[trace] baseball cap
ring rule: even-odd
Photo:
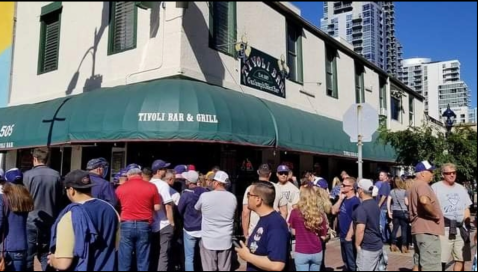
[[[370,192],[369,193],[373,192],[374,186],[372,180],[368,179],[362,179],[356,184],[358,184],[357,187],[360,188],[366,192]]]
[[[213,179],[215,174],[213,171],[209,171],[206,175],[206,179]]]
[[[289,172],[290,170],[288,166],[286,165],[279,165],[277,169],[278,174],[280,172]]]
[[[0,180],[5,180],[4,175],[4,170],[0,168]]]
[[[151,168],[152,168],[153,173],[156,173],[158,170],[166,168],[170,166],[171,164],[159,159],[154,161]]]
[[[270,166],[267,164],[264,164],[260,165],[257,171],[258,174],[261,173],[265,174],[270,173],[272,172]]]
[[[88,161],[86,169],[88,170],[92,170],[96,169],[100,167],[104,167],[109,165],[105,158],[99,157],[101,158],[90,159],[92,160]]]
[[[323,189],[328,189],[328,182],[323,178],[319,178],[316,184],[316,186],[317,186]]]
[[[91,188],[92,187],[96,185],[92,183],[89,172],[81,170],[74,170],[66,175],[65,177],[64,184],[66,188],[83,189]]]
[[[417,173],[425,171],[432,171],[436,169],[437,168],[428,161],[426,160],[418,163],[415,167],[415,172]]]
[[[190,165],[187,166],[188,172],[189,170],[196,171],[196,169],[195,165],[190,164]]]
[[[129,171],[133,169],[140,169],[141,171],[142,167],[141,166],[135,163],[132,163],[128,165],[123,169],[126,173]]]
[[[118,182],[121,177],[126,177],[127,175],[127,173],[126,168],[123,168],[115,174],[113,178],[114,181],[117,182]]]
[[[9,170],[4,174],[5,176],[5,180],[11,183],[18,184],[22,184],[23,180],[23,175],[21,171],[17,168],[13,168]]]
[[[227,184],[229,180],[229,177],[227,173],[223,171],[219,171],[215,173],[214,180],[222,183]]]
[[[193,170],[189,170],[189,171],[182,173],[182,177],[188,181],[188,182],[193,183],[197,183],[199,178],[198,172],[197,172]]]
[[[183,173],[188,171],[188,167],[185,165],[178,165],[174,167],[174,170],[176,174],[183,174]]]

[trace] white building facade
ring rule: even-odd
[[[299,9],[286,2],[86,2],[33,2],[26,4],[18,3],[10,106],[23,105],[66,98],[73,101],[91,94],[112,91],[119,87],[130,86],[171,78],[205,83],[224,88],[230,92],[258,98],[267,103],[340,122],[347,109],[356,102],[366,102],[372,105],[381,116],[382,124],[393,130],[402,130],[414,125],[419,126],[424,120],[423,97],[340,43],[301,18]],[[83,167],[87,158],[96,153],[80,142],[89,142],[86,138],[81,141],[67,141],[71,158],[68,162],[72,169]],[[297,151],[301,169],[310,169],[315,161],[314,154],[328,155],[327,151],[290,150]],[[262,150],[261,160],[277,163],[284,159],[276,156],[275,149]],[[7,148],[7,164],[11,166],[19,162],[17,148]],[[338,160],[320,158],[327,163],[329,171],[338,171]],[[268,73],[253,74],[253,69],[262,66]],[[274,66],[279,67],[276,72],[266,66],[266,58]],[[278,84],[271,87],[266,84],[270,76]],[[249,63],[237,56],[241,53],[249,57]],[[341,157],[350,159],[350,152],[345,150]],[[115,145],[122,140],[104,139]],[[279,76],[285,71],[287,79]],[[139,138],[124,140],[138,142]],[[105,111],[109,102],[104,100]],[[131,92],[133,101],[136,93]],[[100,141],[91,139],[95,144]],[[129,153],[131,147],[125,147]]]
[[[460,62],[457,60],[434,62],[428,58],[411,58],[402,61],[403,67],[402,72],[399,77],[400,80],[414,90],[426,97],[425,108],[429,115],[437,120],[441,120],[441,114],[445,111],[448,106],[454,111],[457,116],[456,123],[464,123],[468,122],[469,110],[471,103],[471,96],[469,88],[460,76]]]

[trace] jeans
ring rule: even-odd
[[[345,266],[345,271],[356,271],[356,249],[354,245],[354,241],[346,241],[345,239],[341,238],[341,240],[340,238],[342,258]]]
[[[118,265],[119,271],[130,271],[134,251],[135,254],[138,271],[148,271],[149,267],[149,262],[151,243],[151,225],[147,222],[131,221],[121,222],[121,234],[118,257],[119,260]]]
[[[26,265],[27,251],[18,251],[14,252],[5,252],[5,257],[6,271],[24,271],[26,267]]]
[[[298,253],[296,252],[294,256],[296,271],[321,271],[320,268],[322,263],[323,257],[323,251],[319,252],[321,253],[311,254],[306,254]]]
[[[397,241],[396,237],[398,230],[399,226],[401,229],[401,234],[402,244],[400,245],[408,247],[409,245],[408,243],[409,221],[404,211],[394,210],[392,215],[393,219],[393,230],[391,236],[391,243],[396,245]]]
[[[47,257],[49,252],[50,240],[50,229],[42,230],[38,229],[35,225],[27,224],[27,236],[28,248],[26,258],[26,271],[34,271],[34,259],[36,255],[41,264],[42,271],[47,271],[48,267],[48,262]],[[51,266],[49,270],[52,270]]]
[[[194,271],[194,265],[195,251],[196,245],[197,245],[201,238],[197,238],[189,235],[185,230],[184,233],[183,237],[184,241],[184,245],[185,263],[185,271]]]
[[[388,243],[390,238],[390,231],[387,219],[388,217],[388,211],[386,210],[381,210],[380,215],[380,230],[382,235],[382,239],[383,243]]]

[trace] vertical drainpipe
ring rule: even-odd
[[[14,13],[13,20],[12,39],[12,43],[11,48],[12,46],[11,54],[10,73],[9,77],[8,90],[8,96],[7,105],[9,105],[11,100],[12,92],[12,82],[13,74],[14,60],[15,44],[16,32],[17,12],[17,8],[18,2],[14,2]]]

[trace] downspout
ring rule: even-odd
[[[161,60],[160,64],[156,67],[132,73],[127,75],[125,79],[125,85],[129,84],[129,80],[131,76],[138,75],[144,73],[153,71],[161,69],[163,65],[164,61],[164,56],[165,30],[165,25],[166,19],[165,21],[166,12],[165,10],[166,4],[163,0],[160,3],[160,13],[161,11],[161,7],[163,10],[162,23],[162,33],[163,37],[161,45]]]

